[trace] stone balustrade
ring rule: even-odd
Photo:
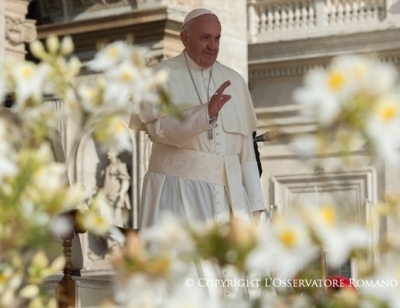
[[[300,38],[331,35],[341,33],[352,33],[392,27],[394,18],[388,18],[391,13],[387,8],[389,0],[248,0],[248,30],[250,43],[270,42]]]

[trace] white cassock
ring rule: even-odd
[[[201,69],[186,55],[193,79],[190,76],[183,52],[178,56],[155,65],[155,69],[166,69],[170,72],[167,86],[172,102],[180,107],[185,118],[183,122],[171,116],[160,116],[151,108],[143,109],[140,114],[131,116],[130,127],[136,129],[143,123],[144,127],[153,143],[148,169],[144,179],[139,218],[139,230],[157,224],[164,212],[173,213],[175,217],[188,224],[211,223],[222,224],[229,221],[231,215],[240,219],[252,221],[252,211],[265,210],[258,168],[254,152],[252,132],[257,128],[255,113],[247,85],[242,77],[235,71],[217,62],[213,65],[211,80],[210,75],[211,69]],[[213,139],[209,139],[208,132],[212,127],[209,120],[207,102],[220,86],[229,79],[232,83],[224,92],[232,97],[222,108],[213,129]],[[195,88],[194,82],[201,99],[201,104]]]
[[[182,52],[179,56],[156,64],[155,69],[167,69],[170,75],[167,86],[172,102],[181,107],[185,120],[181,121],[171,116],[159,116],[151,107],[144,110],[138,115],[153,143],[148,170],[144,179],[139,218],[139,228],[145,228],[157,223],[163,212],[172,212],[176,217],[190,223],[209,222],[221,224],[228,221],[231,213],[237,218],[252,220],[251,212],[265,209],[258,169],[254,151],[252,133],[257,128],[256,117],[246,83],[238,73],[217,62],[213,65],[210,84],[210,69],[201,69],[187,56],[188,63],[201,100],[201,104],[192,81]],[[222,108],[213,129],[213,139],[209,139],[208,132],[212,127],[209,122],[207,102],[223,82],[231,80],[231,85],[223,91],[232,97]],[[133,115],[130,126],[134,128],[138,127],[137,115]],[[209,84],[208,97],[206,92]]]

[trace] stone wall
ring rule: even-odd
[[[36,30],[35,21],[26,19],[27,9],[30,0],[0,0],[0,21],[2,26],[0,28],[0,47],[1,51],[0,55],[3,54],[8,58],[25,59],[25,48],[24,44],[33,41],[36,37]]]

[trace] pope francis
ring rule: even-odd
[[[144,179],[140,211],[139,228],[144,229],[157,223],[165,213],[170,213],[183,223],[194,224],[211,223],[224,224],[234,217],[248,221],[256,221],[265,209],[253,143],[252,134],[256,127],[256,119],[250,95],[244,80],[238,73],[217,61],[221,35],[221,25],[217,16],[211,11],[202,8],[191,11],[184,20],[180,36],[185,49],[178,56],[155,65],[155,70],[166,69],[169,73],[167,88],[173,103],[182,109],[183,121],[171,116],[160,116],[153,111],[143,110],[138,116],[153,143],[148,169]]]

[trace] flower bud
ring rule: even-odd
[[[31,284],[24,287],[20,292],[20,296],[24,298],[32,298],[36,297],[39,293],[39,287],[36,285]]]
[[[70,55],[74,50],[74,46],[72,38],[70,36],[66,36],[62,39],[61,44],[60,51],[60,55],[63,56]]]
[[[42,60],[45,54],[44,46],[43,46],[42,42],[38,40],[35,40],[30,43],[30,50],[33,55],[37,58]]]
[[[46,46],[49,53],[54,55],[59,51],[60,45],[58,37],[52,35],[48,37],[47,36],[46,42]]]

